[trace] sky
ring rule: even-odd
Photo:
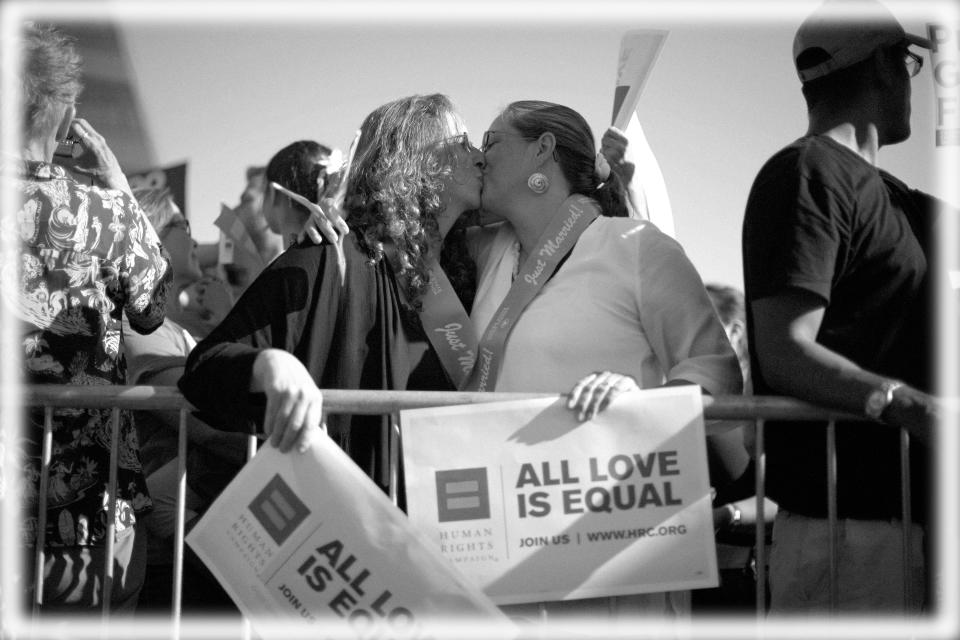
[[[19,3],[20,9],[48,19],[112,20],[118,26],[157,166],[189,162],[187,206],[195,236],[202,242],[216,241],[215,219],[222,203],[238,203],[247,166],[265,164],[273,153],[296,139],[312,139],[345,149],[366,114],[383,102],[412,93],[444,92],[457,102],[476,141],[502,107],[513,100],[533,98],[563,103],[583,113],[598,139],[610,121],[620,41],[629,29],[658,29],[670,32],[639,103],[640,120],[663,173],[672,206],[677,237],[704,280],[742,286],[740,236],[744,205],[753,178],[767,157],[805,132],[805,108],[790,57],[794,30],[819,0],[717,2],[514,2],[504,3],[171,2]],[[939,174],[954,161],[959,147],[937,148],[934,143],[935,113],[930,58],[913,85],[913,137],[880,153],[879,164],[910,184],[960,205],[957,182],[944,182]],[[918,33],[950,6],[946,3],[886,3],[909,31]]]
[[[476,141],[502,107],[513,100],[535,98],[566,104],[586,116],[598,141],[610,121],[621,37],[632,29],[663,29],[669,33],[639,102],[640,121],[662,171],[672,207],[677,237],[704,280],[741,286],[740,233],[744,206],[753,177],[766,159],[806,130],[805,108],[791,60],[792,33],[817,1],[753,2],[464,3],[187,3],[99,3],[96,13],[63,6],[72,15],[113,19],[117,24],[158,167],[188,161],[187,207],[195,237],[202,242],[215,242],[220,203],[238,204],[246,166],[265,164],[274,152],[297,139],[313,139],[345,150],[364,116],[382,102],[413,93],[445,92],[457,103]],[[952,148],[935,148],[933,87],[928,58],[926,67],[914,81],[914,134],[909,141],[882,151],[879,164],[912,185],[960,204],[960,198],[937,185],[935,168]],[[909,31],[925,33],[925,25],[946,4],[887,4]]]

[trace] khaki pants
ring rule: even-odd
[[[838,521],[838,608],[840,612],[862,614],[915,614],[920,613],[925,593],[923,542],[923,529],[917,525],[912,525],[910,566],[906,576],[911,588],[911,601],[905,606],[902,537],[902,521],[877,521],[842,519]],[[807,517],[779,509],[775,520],[770,561],[771,614],[802,614],[819,615],[830,611],[830,573],[828,520]]]
[[[595,618],[598,622],[609,621],[628,621],[632,619],[654,619],[661,617],[671,620],[689,620],[691,612],[690,591],[674,591],[632,595],[546,602],[544,606],[547,619],[554,621],[565,618]],[[539,604],[527,604],[505,605],[500,607],[501,611],[517,623],[537,623],[541,613]]]

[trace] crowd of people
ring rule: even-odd
[[[923,61],[910,47],[930,48],[929,41],[907,34],[881,5],[861,21],[837,20],[829,0],[799,27],[793,53],[809,115],[809,129],[763,165],[749,194],[743,229],[745,291],[705,284],[678,242],[638,215],[628,196],[630,181],[641,179],[624,160],[624,135],[610,128],[599,147],[588,122],[569,106],[528,99],[506,105],[479,140],[471,138],[452,100],[441,94],[407,96],[379,106],[364,119],[347,164],[322,143],[303,139],[287,145],[249,176],[244,207],[259,232],[256,255],[242,274],[204,274],[188,222],[167,191],[131,189],[105,139],[75,111],[82,78],[75,44],[57,28],[29,24],[23,29],[23,144],[20,158],[2,158],[23,200],[11,230],[20,241],[16,277],[4,276],[3,295],[22,323],[24,376],[28,384],[177,385],[198,411],[188,417],[188,528],[245,462],[246,434],[258,434],[291,455],[308,448],[323,428],[386,491],[382,433],[391,416],[325,415],[323,389],[525,391],[564,393],[580,421],[590,419],[622,393],[668,385],[696,385],[707,395],[786,395],[869,418],[837,424],[840,609],[849,612],[933,611],[931,451],[939,412],[932,376],[933,241],[940,204],[876,167],[879,148],[909,137],[910,79]],[[22,528],[24,550],[44,545],[43,611],[75,611],[98,606],[107,520],[117,524],[113,613],[152,608],[171,556],[177,486],[177,412],[122,411],[117,512],[106,513],[110,409],[57,410],[46,514],[37,513],[43,409],[29,410],[21,460],[27,491]],[[770,563],[771,613],[820,614],[829,608],[824,424],[791,422],[767,430],[768,518],[774,517]],[[698,610],[743,612],[752,603],[750,578],[753,508],[752,422],[720,430],[706,440],[719,541],[733,547],[717,599],[676,592],[617,598],[617,611],[685,616]],[[912,519],[908,601],[904,600],[898,428],[905,427],[912,438]],[[466,362],[435,329],[453,324],[476,357]],[[551,605],[568,612],[606,612],[609,605],[580,601]],[[69,172],[54,153],[67,140],[82,150]]]

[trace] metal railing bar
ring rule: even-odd
[[[379,432],[380,445],[379,450],[379,459],[378,463],[379,471],[379,485],[391,487],[391,466],[392,459],[390,446],[391,444],[391,432],[395,417],[392,413],[386,420],[382,420]]]
[[[755,422],[755,490],[756,509],[755,538],[756,590],[755,595],[756,601],[757,617],[761,620],[765,617],[766,605],[766,583],[767,579],[766,562],[766,532],[764,507],[765,493],[765,460],[764,439],[765,421],[758,418]]]
[[[251,620],[243,615],[241,625],[241,640],[252,640],[254,634]],[[257,453],[259,442],[257,436],[253,435],[250,435],[247,440],[247,461],[250,461]]]
[[[829,570],[830,588],[830,614],[836,614],[838,610],[839,595],[838,590],[839,573],[838,550],[837,509],[837,467],[836,444],[836,426],[834,421],[830,421],[827,426],[826,437],[827,472],[827,491]]]
[[[112,408],[110,422],[111,428],[110,451],[110,458],[111,462],[109,474],[108,489],[107,524],[106,522],[104,569],[102,591],[102,613],[104,622],[108,620],[112,598],[114,577],[114,564],[116,528],[116,514],[118,498],[117,492],[118,480],[118,466],[117,462],[119,455],[120,408]]]
[[[388,470],[389,474],[388,483],[388,490],[390,499],[394,505],[399,505],[399,461],[401,441],[399,414],[394,414],[391,418],[389,426],[389,463]]]
[[[910,479],[911,475],[910,454],[910,436],[905,428],[900,428],[901,501],[902,509],[902,540],[904,600],[904,612],[910,612],[913,598],[912,587],[912,513]]]
[[[35,617],[39,612],[39,608],[43,603],[46,533],[50,466],[52,457],[53,407],[48,405],[44,407],[44,422],[42,440],[41,457],[40,484],[38,496],[38,522],[35,542],[36,546],[35,564],[33,611]]]
[[[22,389],[23,405],[48,405],[53,407],[84,408],[153,410],[158,409],[165,410],[176,409],[182,406],[191,407],[175,386],[125,386],[119,385],[103,386],[53,385],[24,385]]]
[[[177,503],[175,519],[172,606],[173,615],[172,624],[172,640],[178,640],[180,636],[180,629],[182,602],[183,559],[184,551],[185,519],[187,440],[187,411],[184,407],[179,412],[179,426],[177,450]]]
[[[866,421],[864,416],[830,409],[791,398],[776,396],[711,396],[703,395],[704,417],[709,420],[740,420],[760,417],[767,421],[802,421],[806,420],[829,421]]]
[[[559,398],[560,394],[531,393],[365,390],[324,389],[324,409],[330,413],[350,413],[360,415],[388,414],[407,409],[438,407],[537,398]],[[29,385],[24,387],[24,404],[63,407],[111,408],[148,410],[186,407],[193,408],[174,386],[127,386],[93,387],[54,385]],[[703,396],[705,420],[729,420],[760,415],[767,420],[840,420],[863,421],[865,417],[832,410],[789,398],[772,396]]]
[[[186,476],[186,413],[194,409],[175,387],[132,386],[100,387],[79,387],[56,385],[28,385],[23,388],[24,405],[45,405],[39,521],[37,535],[35,612],[42,603],[43,571],[47,513],[46,509],[52,441],[53,411],[57,407],[112,408],[111,457],[118,459],[120,409],[180,409],[181,439],[178,443],[178,505],[174,555],[174,613],[175,637],[179,637],[181,615]],[[705,420],[755,419],[756,425],[756,485],[757,519],[755,532],[757,616],[761,618],[765,615],[767,581],[764,513],[765,481],[764,435],[766,420],[827,420],[827,497],[830,556],[830,590],[831,611],[837,611],[839,596],[839,553],[836,485],[837,479],[836,420],[864,420],[859,416],[833,411],[788,398],[756,396],[705,396],[703,400]],[[400,437],[397,418],[399,410],[538,398],[559,398],[559,394],[338,390],[323,390],[325,412],[391,416],[385,433],[387,482],[391,499],[396,503],[398,495]],[[913,597],[910,579],[911,526],[909,472],[909,434],[902,430],[901,440],[904,582],[904,600],[906,605]],[[113,587],[117,470],[113,463],[108,487],[109,511],[103,590],[103,611],[106,619]],[[251,435],[248,441],[248,458],[256,454],[257,438]],[[542,602],[538,606],[541,619],[546,619],[547,608]],[[252,630],[245,620],[243,635],[251,638]]]

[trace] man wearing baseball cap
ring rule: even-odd
[[[837,422],[838,609],[845,612],[920,612],[928,592],[924,556],[929,508],[930,444],[939,411],[933,392],[931,346],[933,326],[932,226],[936,211],[932,198],[911,189],[876,166],[879,148],[909,138],[911,78],[921,70],[923,58],[910,47],[931,48],[928,40],[906,33],[889,11],[877,2],[828,0],[800,25],[793,44],[793,56],[808,109],[809,126],[805,135],[774,155],[759,172],[748,198],[743,229],[743,253],[751,360],[756,394],[791,396],[866,417],[868,422]],[[771,423],[766,433],[768,495],[779,503],[770,562],[771,613],[821,613],[831,608],[825,422]],[[910,435],[911,528],[905,537],[901,499],[899,429],[904,426]]]

